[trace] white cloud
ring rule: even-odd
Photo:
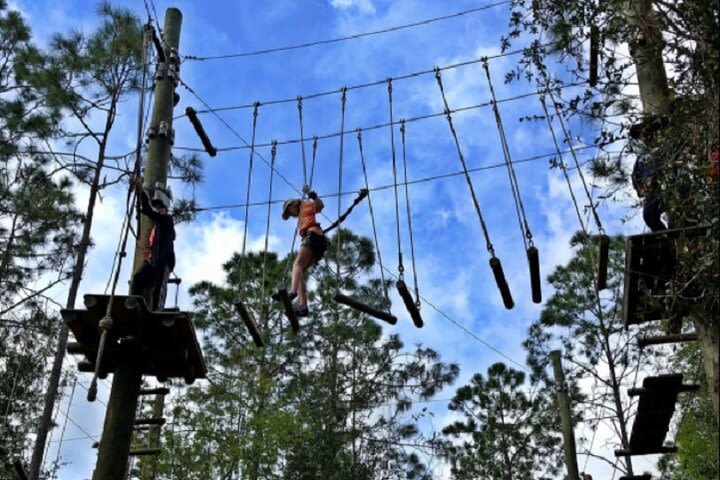
[[[330,4],[335,8],[341,10],[356,9],[363,13],[370,14],[374,14],[376,10],[372,0],[330,0]]]

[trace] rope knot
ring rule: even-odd
[[[111,329],[113,324],[113,319],[109,316],[104,316],[99,322],[99,329],[102,331],[107,331]]]

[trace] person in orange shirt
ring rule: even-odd
[[[322,258],[329,245],[328,240],[316,219],[316,214],[323,210],[324,204],[314,191],[309,191],[309,187],[305,186],[302,193],[308,193],[308,200],[293,198],[284,202],[282,216],[283,220],[287,220],[291,217],[298,218],[298,232],[302,241],[293,265],[291,289],[288,293],[291,300],[297,297],[299,301],[293,306],[297,316],[307,316],[309,312],[307,302],[307,294],[305,282],[303,276],[304,272]],[[280,300],[277,293],[272,296],[275,301]]]

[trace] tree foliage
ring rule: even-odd
[[[454,479],[465,480],[484,478],[512,480],[517,478],[552,479],[558,474],[561,461],[558,454],[560,442],[556,427],[558,420],[557,414],[552,409],[552,402],[547,392],[529,392],[524,373],[509,367],[502,363],[497,363],[489,367],[486,377],[478,373],[473,376],[469,384],[458,389],[448,408],[462,418],[445,427],[442,432],[449,440],[446,445]]]

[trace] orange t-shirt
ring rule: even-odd
[[[308,201],[301,202],[299,217],[299,235],[302,236],[306,234],[308,230],[312,227],[317,226],[315,214],[317,213],[317,206],[314,202]]]

